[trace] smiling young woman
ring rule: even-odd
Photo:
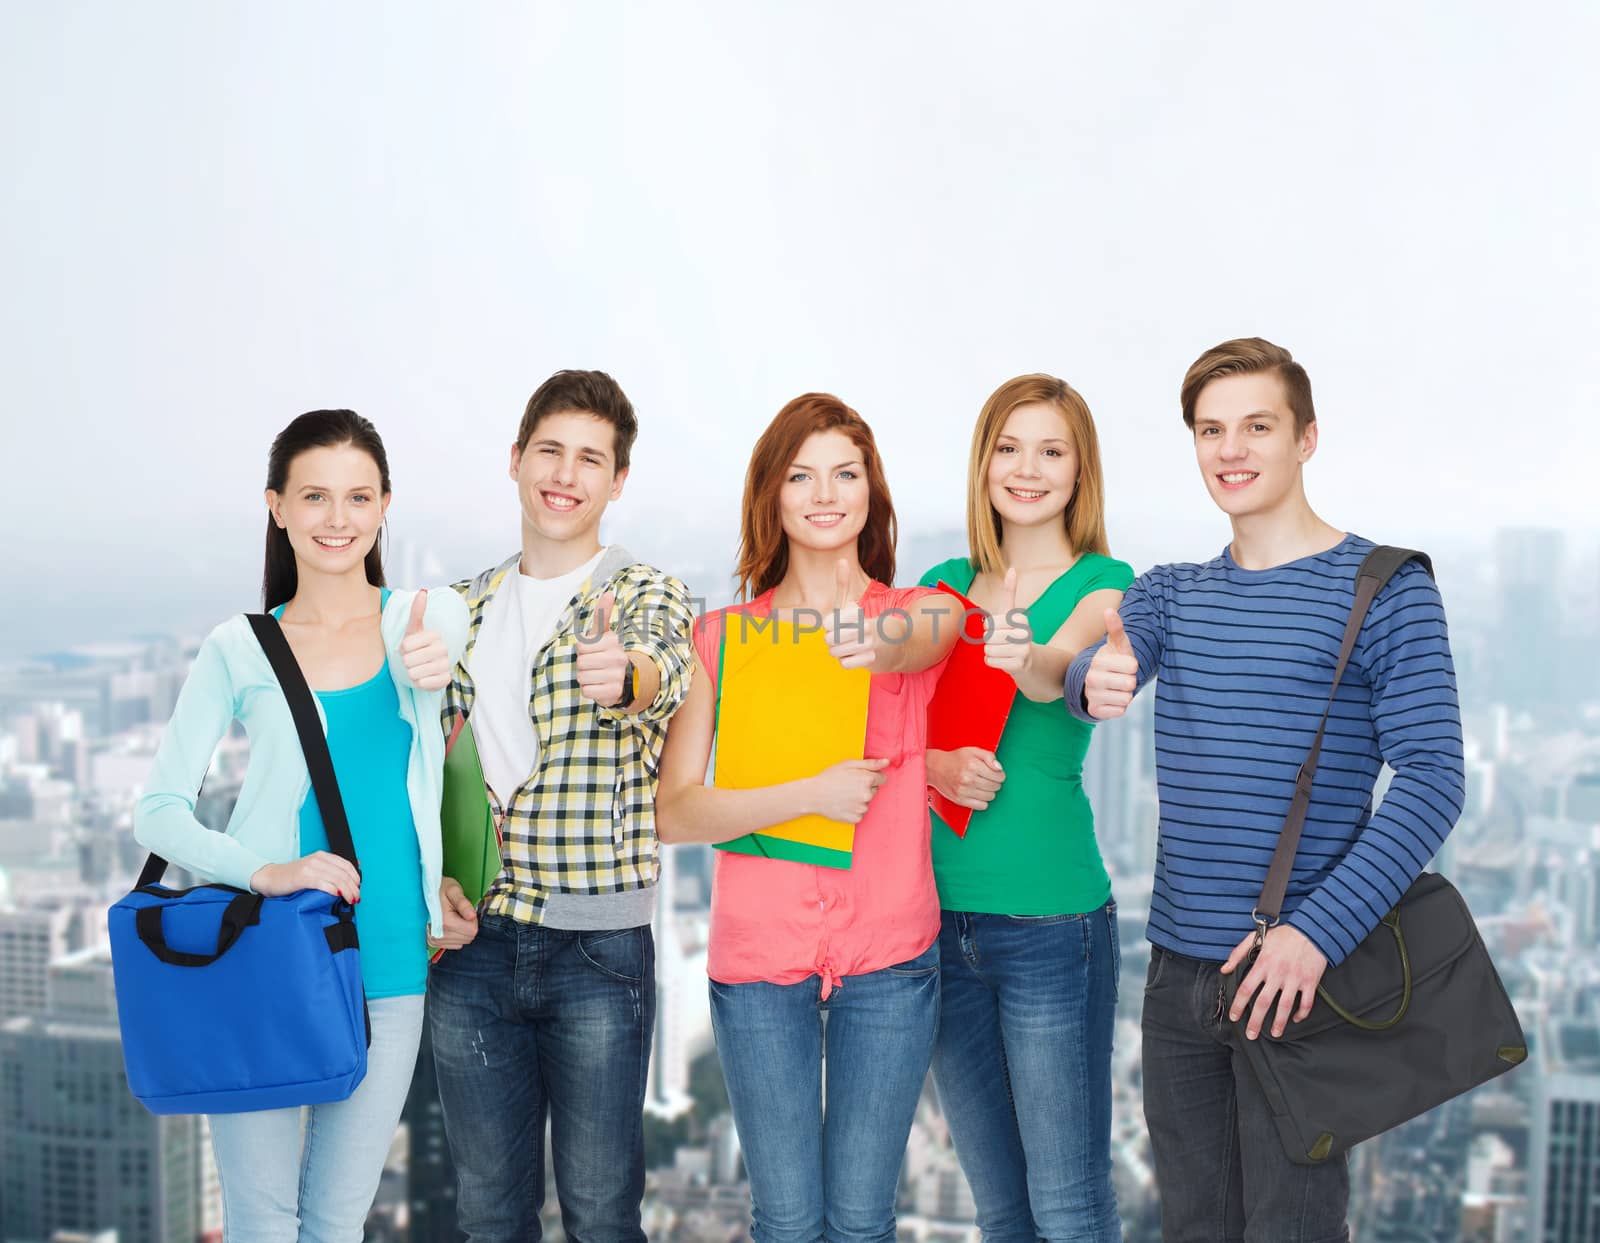
[[[788,403],[759,438],[746,479],[738,576],[743,603],[706,615],[695,626],[696,667],[688,698],[671,723],[662,762],[657,824],[662,840],[723,842],[809,813],[857,825],[849,869],[717,852],[707,961],[714,1033],[751,1184],[754,1238],[799,1243],[827,1237],[892,1238],[898,1172],[932,1048],[938,1001],[938,907],[928,853],[924,757],[926,705],[956,632],[925,604],[938,593],[893,588],[895,517],[874,439],[866,423],[837,397],[813,392]],[[704,785],[715,734],[721,640],[739,641],[739,616],[791,618],[828,617],[830,651],[843,667],[870,669],[864,760],[842,762],[804,779],[748,790]],[[892,632],[881,620],[893,610],[901,619]]]
[[[1110,1058],[1119,962],[1116,911],[1082,782],[1082,765],[1092,732],[1062,708],[1062,678],[1075,653],[1104,634],[1103,611],[1116,605],[1133,576],[1130,566],[1107,556],[1101,464],[1093,419],[1084,400],[1060,378],[1037,374],[1009,379],[985,403],[974,431],[968,481],[969,554],[930,568],[922,583],[946,581],[996,618],[984,657],[1017,684],[1004,735],[994,753],[976,747],[927,752],[930,785],[974,813],[962,838],[933,815],[932,855],[940,899],[943,994],[934,1076],[985,1238],[1120,1239],[1110,1156]]]
[[[178,700],[134,816],[139,843],[202,878],[273,896],[314,888],[354,901],[371,1034],[366,1075],[348,1099],[311,1107],[304,1125],[300,1107],[218,1115],[211,1117],[227,1236],[234,1239],[359,1238],[409,1084],[420,1037],[427,966],[425,937],[444,937],[444,908],[461,899],[458,885],[442,880],[439,813],[444,741],[438,725],[441,695],[467,636],[466,607],[454,592],[388,591],[378,537],[391,496],[387,456],[373,424],[348,410],[321,410],[298,416],[275,438],[269,459],[263,605],[275,615],[317,702],[362,871],[331,850],[287,700],[244,615],[235,615],[206,637]],[[225,831],[209,831],[193,814],[214,747],[237,719],[251,739],[248,770]]]

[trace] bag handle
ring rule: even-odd
[[[140,940],[165,964],[183,967],[203,967],[216,962],[231,948],[245,929],[259,922],[263,896],[255,893],[241,893],[232,898],[224,910],[218,933],[216,949],[212,954],[198,954],[172,949],[166,942],[163,924],[164,906],[150,906],[139,909],[135,916],[135,927]]]
[[[1432,577],[1432,561],[1423,551],[1380,545],[1371,549],[1357,570],[1354,601],[1347,621],[1327,703],[1307,755],[1296,775],[1295,788],[1268,871],[1252,916],[1261,934],[1278,921],[1309,805],[1326,726],[1337,690],[1369,609],[1375,597],[1399,569],[1411,560],[1417,560]]]
[[[269,613],[245,615],[271,666],[288,703],[331,849],[360,870],[321,720],[311,691],[275,616]],[[151,852],[136,883],[136,889],[159,883],[168,865],[166,860]]]

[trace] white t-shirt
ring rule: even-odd
[[[471,721],[485,780],[502,806],[508,805],[515,792],[532,774],[539,758],[539,742],[529,711],[530,677],[535,658],[552,635],[563,612],[604,555],[605,549],[572,571],[555,578],[537,579],[512,570],[486,607],[482,623],[467,664],[475,689]]]

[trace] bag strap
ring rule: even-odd
[[[273,670],[290,708],[331,850],[360,869],[321,720],[310,689],[276,618],[269,613],[245,615]],[[159,883],[168,865],[166,860],[152,852],[141,871],[136,889]]]
[[[1367,554],[1357,571],[1354,601],[1347,621],[1327,703],[1307,755],[1296,774],[1295,789],[1252,917],[1261,931],[1278,921],[1310,801],[1326,726],[1338,688],[1372,602],[1394,574],[1409,561],[1417,560],[1432,577],[1434,569],[1428,555],[1416,550],[1379,545]]]

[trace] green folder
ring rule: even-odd
[[[458,717],[446,744],[440,817],[442,834],[443,875],[459,881],[467,898],[477,907],[499,874],[502,866],[500,836],[490,804],[473,732],[464,715]]]

